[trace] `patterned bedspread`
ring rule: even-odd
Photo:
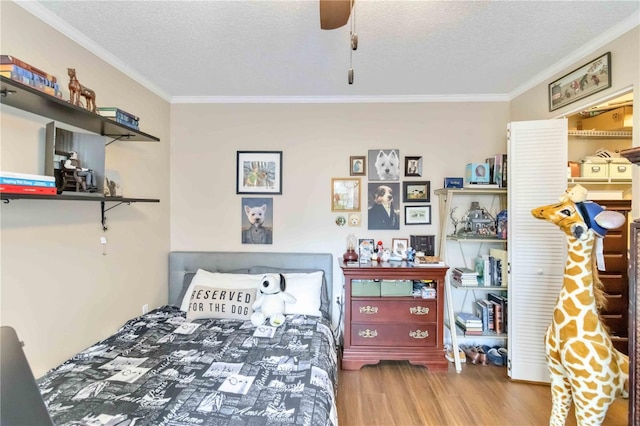
[[[172,306],[165,306],[140,317],[128,321],[117,333],[87,349],[45,375],[37,381],[55,425],[243,425],[337,425],[335,398],[337,387],[337,353],[328,320],[304,316],[288,316],[285,324],[275,329],[274,337],[258,337],[253,334],[269,335],[270,327],[254,327],[250,321],[228,320],[197,320],[187,323],[184,312]]]

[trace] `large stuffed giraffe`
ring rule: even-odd
[[[601,425],[610,406],[618,396],[628,397],[628,357],[614,348],[607,330],[599,316],[597,300],[602,292],[594,265],[595,259],[594,247],[602,244],[602,239],[608,230],[620,227],[626,219],[619,213],[605,210],[596,203],[586,201],[586,190],[579,186],[567,191],[558,204],[542,206],[532,210],[533,216],[557,225],[565,234],[568,242],[568,254],[562,288],[553,311],[552,321],[545,335],[546,358],[550,373],[552,398],[551,426],[564,425],[573,400],[577,425]]]

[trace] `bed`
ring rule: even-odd
[[[337,425],[336,395],[337,387],[337,353],[330,317],[332,294],[332,255],[307,253],[171,252],[169,256],[169,303],[144,315],[129,320],[113,335],[84,350],[38,379],[37,383],[54,423],[62,425]],[[254,326],[249,319],[232,316],[247,314],[245,302],[250,302],[245,292],[253,277],[270,273],[283,273],[287,283],[286,291],[296,296],[300,306],[288,305],[285,323],[278,327]],[[213,309],[204,313],[190,307],[196,292],[204,284],[211,285],[209,293],[223,294],[230,299],[224,310],[224,299],[209,304]],[[319,315],[313,314],[319,296]],[[226,284],[218,291],[212,291],[220,283]],[[232,317],[218,318],[218,312]]]

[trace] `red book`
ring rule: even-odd
[[[0,55],[0,64],[13,64],[37,74],[49,80],[53,83],[57,83],[57,78],[54,76],[21,60],[10,55]]]
[[[0,184],[0,193],[10,193],[19,194],[24,193],[28,194],[51,195],[56,195],[57,191],[55,187],[26,186],[22,185]]]

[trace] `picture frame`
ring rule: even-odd
[[[611,87],[612,83],[611,78],[611,51],[606,53],[594,59],[573,71],[550,83],[548,87],[549,107],[549,111],[553,111],[598,92]]]
[[[241,240],[242,244],[273,244],[273,198],[252,198],[242,197],[241,202]]]
[[[331,212],[359,212],[361,209],[361,178],[331,178]]]
[[[431,205],[420,205],[416,206],[405,206],[404,213],[405,221],[405,225],[426,225],[431,224]]]
[[[392,255],[396,255],[400,256],[404,259],[406,259],[409,245],[409,239],[405,238],[392,238]]]
[[[350,176],[366,176],[366,156],[350,156]]]
[[[366,263],[371,261],[375,248],[375,243],[374,239],[358,239],[359,259],[361,263]]]
[[[404,175],[406,177],[422,177],[422,168],[423,160],[421,156],[405,156]]]
[[[378,149],[368,150],[367,160],[368,164],[368,180],[371,182],[377,181],[388,182],[400,181],[400,165],[401,161],[400,150],[396,148],[397,149]]]
[[[430,202],[430,181],[403,181],[403,202],[423,202],[425,203]]]
[[[282,161],[282,151],[237,151],[237,157],[236,172],[237,176],[236,183],[236,194],[282,194],[282,174],[283,170]]]

